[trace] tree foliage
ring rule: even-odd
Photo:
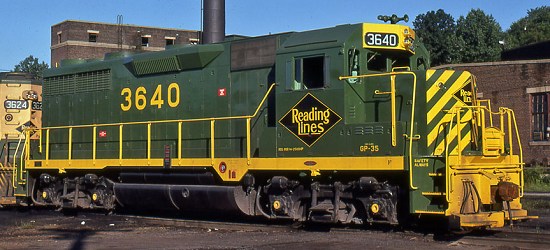
[[[421,38],[421,40],[430,52],[431,56],[432,65],[437,65],[460,62],[460,54],[461,40],[456,37],[456,26],[454,18],[449,14],[445,13],[442,9],[435,11],[430,11],[425,14],[418,15],[413,22],[417,36]]]
[[[462,53],[462,62],[468,63],[473,62],[477,62],[496,61],[500,59],[500,53],[502,49],[499,43],[503,35],[501,27],[494,18],[490,15],[485,14],[481,9],[472,9],[466,17],[461,16],[457,22],[457,36],[461,38],[464,42],[464,47]]]
[[[542,6],[528,11],[527,16],[520,19],[512,24],[506,35],[506,48],[512,48],[522,46],[547,40],[550,40],[550,6]]]
[[[466,17],[462,16],[455,22],[452,16],[441,9],[434,11],[430,11],[425,14],[418,15],[413,23],[415,27],[418,37],[420,37],[430,53],[433,65],[437,65],[453,63],[475,62],[494,61],[499,59],[501,50],[499,43],[502,37],[502,31],[500,26],[492,16],[486,14],[480,9],[472,9]]]
[[[43,61],[40,64],[38,58],[33,57],[35,56],[30,55],[15,66],[13,71],[16,72],[25,72],[33,74],[35,77],[40,78],[42,77],[42,73],[45,69],[49,68],[49,65]]]

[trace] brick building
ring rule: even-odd
[[[550,165],[550,109],[550,59],[509,61],[485,63],[477,63],[454,65],[446,65],[438,68],[445,68],[449,67],[458,70],[468,70],[476,76],[479,95],[482,99],[490,99],[494,107],[502,106],[512,108],[515,113],[520,135],[524,156],[524,160],[527,164],[531,164],[535,163],[539,164]]]
[[[122,51],[155,51],[164,50],[167,46],[179,44],[193,44],[198,43],[200,35],[200,31],[149,27],[123,24],[119,25],[115,24],[92,22],[69,20],[51,26],[51,67],[57,67],[62,59],[80,59],[103,58],[106,53]]]

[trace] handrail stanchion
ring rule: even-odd
[[[508,132],[509,148],[509,155],[513,155],[513,148],[512,131],[512,126],[511,115],[509,110],[506,111],[507,117]]]
[[[68,145],[68,160],[71,161],[72,159],[72,129],[74,128],[70,127],[68,133],[69,138]]]
[[[152,164],[151,163],[151,123],[149,123],[151,122],[147,123],[147,155],[148,165]]]
[[[92,156],[93,163],[94,167],[96,163],[97,149],[97,128],[95,125],[93,128],[93,143],[92,148],[93,146],[92,152]]]
[[[123,124],[120,124],[119,127],[119,164],[122,165],[123,149]]]
[[[39,131],[39,144],[38,149],[39,147],[39,153],[40,153],[44,152],[42,150],[42,129],[37,130]]]
[[[520,173],[520,197],[523,197],[524,193],[524,171],[523,152],[521,142],[519,135],[519,132],[516,119],[515,114],[513,110],[510,110],[511,116],[512,117],[516,134],[516,138],[518,146],[519,153]]]
[[[461,148],[462,150],[461,143],[461,127],[460,129],[461,121],[461,113],[462,109],[460,107],[458,108],[457,109],[457,113],[456,118],[457,116],[457,122],[456,127],[457,127],[456,131],[457,135],[456,134],[457,142],[457,150],[458,162],[461,162],[461,152],[462,154]]]
[[[27,151],[26,152],[28,142],[29,140],[28,131],[29,130],[25,131],[21,134],[25,133],[25,141],[23,145],[21,154],[20,155],[20,165],[21,171],[19,171],[20,178],[19,176],[20,183],[19,181],[18,184],[25,184],[26,180],[24,177],[25,170],[24,163],[24,156]]]
[[[49,157],[49,143],[50,133],[50,129],[46,129],[46,156],[45,154],[46,165],[48,165]]]
[[[214,132],[215,120],[212,119],[210,122],[211,124],[210,128],[211,148],[211,164],[214,165],[215,151],[215,137],[214,139],[215,134]]]
[[[504,118],[504,110],[501,108],[499,108],[499,111],[498,115],[499,113],[500,125],[500,129],[503,133],[505,131]]]
[[[450,132],[452,129],[454,116],[455,116],[456,109],[452,109],[451,111],[451,115],[449,125],[449,133],[446,134],[445,145],[445,151],[444,149],[445,157],[445,168],[446,168],[445,172],[446,184],[447,184],[446,191],[446,200],[449,204],[451,201],[450,197],[451,189],[451,180],[450,176],[451,174],[451,170],[449,162],[449,156]]]
[[[250,126],[251,118],[247,118],[246,121],[246,147],[247,161],[247,165],[250,165],[251,157],[251,156],[250,149],[251,151],[250,144],[250,136],[251,138]]]
[[[178,156],[178,161],[181,161],[182,149],[182,123],[180,120],[178,123],[178,151],[177,158]]]

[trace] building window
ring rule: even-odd
[[[93,43],[97,42],[97,38],[99,33],[99,31],[93,30],[89,30],[87,31],[88,35],[88,42],[93,42]]]
[[[141,39],[141,46],[144,47],[149,47],[149,38],[152,36],[148,35],[144,35],[146,36],[142,36]]]
[[[190,38],[189,40],[189,44],[196,45],[199,43],[199,39],[195,38]]]
[[[58,44],[61,43],[61,39],[62,31],[58,31],[60,32],[57,32],[57,39],[58,41],[57,40]]]
[[[89,34],[89,36],[88,41],[91,42],[95,42],[93,43],[97,42],[97,34]]]
[[[548,111],[548,97],[550,92],[544,92],[542,93],[535,93],[531,94],[531,111],[532,137],[532,141],[545,141],[549,140],[550,136],[550,127],[548,123],[549,112]]]
[[[170,46],[175,44],[175,42],[176,38],[174,37],[165,37],[166,45],[166,46]]]

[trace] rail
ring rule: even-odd
[[[515,136],[518,147],[520,174],[520,197],[522,197],[524,192],[524,184],[523,167],[524,169],[522,148],[517,125],[515,114],[512,109],[500,107],[498,112],[492,112],[489,100],[478,100],[477,106],[458,106],[448,111],[451,115],[449,126],[449,131],[446,136],[445,150],[446,168],[446,181],[447,189],[446,196],[447,202],[450,202],[450,195],[452,187],[451,171],[454,170],[449,161],[449,156],[456,156],[460,164],[461,170],[479,170],[480,168],[493,168],[497,166],[502,166],[498,169],[505,169],[510,163],[473,164],[462,164],[462,145],[460,134],[462,127],[462,121],[461,114],[464,110],[468,110],[472,111],[472,118],[478,120],[471,125],[476,127],[471,130],[479,129],[481,132],[482,143],[481,147],[487,147],[486,138],[489,136],[485,133],[487,128],[494,128],[492,116],[498,116],[500,121],[498,131],[504,133],[503,140],[507,139],[509,148],[507,153],[512,156],[514,152],[514,145],[513,140]],[[457,144],[457,153],[451,154],[449,147],[453,140],[451,133],[456,118],[456,126],[455,128]],[[504,140],[498,150],[497,155],[491,154],[485,156],[485,150],[482,150],[484,157],[497,157],[504,153]],[[486,112],[489,116],[489,127],[487,127],[486,121]],[[466,169],[461,167],[472,166]],[[513,165],[512,170],[518,167]],[[486,102],[486,106],[481,104]]]
[[[396,140],[397,135],[396,130],[396,113],[395,94],[396,90],[395,81],[396,76],[401,75],[411,75],[413,78],[413,89],[412,96],[411,117],[409,135],[405,138],[409,140],[409,182],[410,188],[414,190],[419,188],[413,184],[413,159],[412,155],[413,149],[413,141],[419,138],[414,133],[415,110],[417,77],[415,73],[410,71],[391,71],[393,72],[383,73],[362,75],[352,76],[340,76],[339,79],[340,80],[359,78],[381,77],[386,76],[390,76],[390,91],[382,91],[376,90],[374,94],[390,94],[391,100],[391,126],[392,146],[396,146]],[[408,67],[393,68],[395,69],[401,69],[410,70]]]
[[[177,156],[178,160],[182,160],[182,126],[184,123],[203,122],[210,121],[210,156],[212,164],[214,164],[215,158],[215,138],[214,134],[216,121],[231,120],[246,120],[246,153],[247,163],[250,164],[251,155],[250,148],[250,141],[251,137],[250,132],[251,124],[251,119],[257,116],[261,108],[267,99],[272,90],[277,85],[273,82],[270,86],[252,115],[218,117],[168,120],[135,122],[112,123],[84,125],[64,126],[58,126],[46,127],[39,129],[33,129],[40,132],[39,141],[39,152],[43,152],[42,143],[43,145],[43,133],[45,132],[45,160],[46,166],[50,158],[50,132],[54,130],[61,130],[66,129],[68,134],[68,145],[67,160],[72,161],[73,130],[77,129],[92,128],[92,160],[94,165],[96,164],[97,154],[97,127],[119,127],[118,152],[119,163],[122,164],[123,156],[123,128],[134,125],[147,125],[147,146],[146,153],[148,162],[150,165],[151,157],[151,129],[153,125],[161,124],[178,123],[178,151]],[[27,150],[26,159],[30,159],[30,150]],[[27,142],[27,149],[30,149],[29,143]]]

